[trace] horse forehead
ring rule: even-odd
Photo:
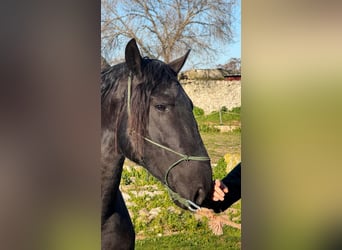
[[[172,69],[170,66],[159,60],[155,59],[145,59],[143,69],[143,73],[147,78],[151,78],[155,80],[160,81],[169,80],[167,81],[177,80],[177,75]]]
[[[157,85],[152,94],[153,95],[161,95],[159,94],[166,95],[170,95],[177,96],[180,91],[182,91],[182,87],[181,89],[178,85],[179,84],[177,80],[170,80],[167,82],[162,82]]]

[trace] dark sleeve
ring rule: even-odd
[[[212,209],[217,213],[225,211],[230,206],[241,198],[241,162],[236,166],[235,166],[233,170],[230,172],[228,174],[222,181],[228,188],[228,192],[225,196],[225,197],[224,201],[214,201],[213,202],[212,197],[208,197],[204,203],[202,205],[205,207]]]

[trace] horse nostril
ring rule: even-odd
[[[195,195],[194,200],[194,201],[197,205],[201,205],[204,200],[205,200],[206,196],[206,194],[204,190],[202,189],[204,188],[199,188]]]

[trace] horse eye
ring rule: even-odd
[[[158,104],[160,105],[156,105],[155,108],[160,111],[166,111],[167,109],[166,105]]]

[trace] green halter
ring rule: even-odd
[[[165,146],[153,141],[152,140],[145,137],[143,137],[146,141],[156,146],[165,150],[173,153],[180,156],[181,158],[172,164],[170,166],[167,170],[164,179],[165,185],[168,190],[169,194],[172,199],[177,201],[185,206],[191,211],[195,211],[201,208],[199,206],[193,202],[182,197],[176,192],[171,189],[169,184],[168,181],[168,176],[171,170],[183,161],[188,161],[192,160],[197,161],[209,161],[210,159],[209,157],[205,156],[191,156],[180,153],[173,150]],[[128,116],[132,115],[131,114],[130,104],[132,81],[132,72],[130,72],[128,76],[128,80],[127,101],[127,106]]]

